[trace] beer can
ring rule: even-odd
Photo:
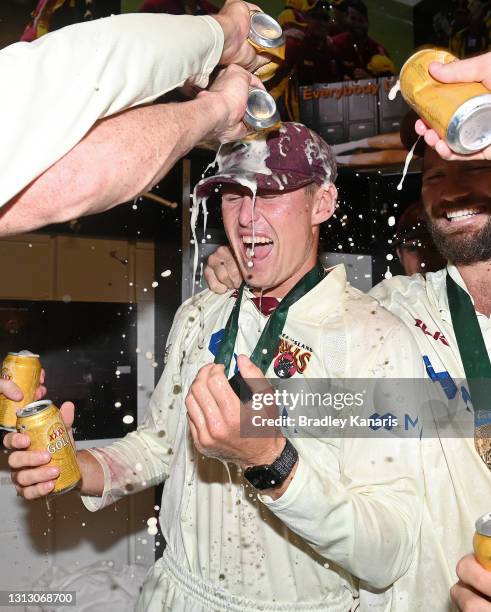
[[[249,93],[246,110],[243,120],[246,125],[256,131],[268,130],[275,129],[281,125],[280,115],[277,109],[275,100],[270,94],[263,90],[258,88],[252,88]]]
[[[50,400],[41,400],[30,404],[17,411],[17,422],[16,427],[18,432],[28,434],[31,440],[29,450],[42,451],[47,450],[51,456],[50,466],[59,468],[60,472],[58,477],[55,481],[55,485],[50,495],[58,495],[69,491],[75,488],[81,479],[81,475],[76,456],[76,452],[66,428],[59,410]]]
[[[8,399],[4,395],[0,395],[0,428],[11,430],[15,430],[16,426],[16,410],[34,401],[36,390],[40,383],[41,364],[38,355],[27,350],[23,350],[17,353],[12,352],[7,355],[2,364],[1,377],[7,380],[12,380],[23,391],[23,399],[18,402]]]
[[[486,148],[491,142],[491,91],[479,83],[463,83],[447,84],[436,81],[429,73],[429,66],[431,62],[449,63],[458,59],[447,51],[436,49],[424,49],[417,52],[409,58],[401,69],[400,78],[401,93],[406,101],[428,125],[432,127],[442,139],[446,141],[451,149],[458,154],[471,154]]]
[[[491,570],[491,513],[487,513],[481,517],[476,522],[476,532],[473,539],[474,552],[477,560],[486,570]]]
[[[255,11],[251,13],[250,28],[248,39],[250,44],[260,52],[277,57],[282,60],[285,58],[285,37],[281,25],[272,17],[260,11]]]

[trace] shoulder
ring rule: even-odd
[[[374,332],[380,336],[380,331],[386,330],[393,327],[399,327],[400,323],[399,318],[386,309],[383,303],[370,294],[366,294],[348,285],[346,289],[346,294],[344,302],[344,316],[347,321],[350,330],[354,330],[358,329],[361,333],[369,334]]]
[[[425,277],[419,274],[416,274],[410,277],[402,276],[396,276],[392,278],[381,282],[370,291],[370,296],[376,299],[379,303],[392,312],[399,314],[406,312],[413,314],[422,308],[431,310],[438,307],[438,301],[442,285],[445,281],[446,270],[443,269],[433,273],[428,273]]]
[[[217,294],[207,289],[184,301],[177,311],[174,317],[173,326],[176,331],[181,330],[185,327],[194,327],[194,324],[199,322],[202,317],[207,322],[215,316],[219,316],[222,311],[233,298],[234,292],[230,291],[225,294]]]
[[[425,289],[425,279],[421,274],[416,274],[410,277],[408,276],[398,275],[383,281],[376,285],[370,290],[369,295],[381,303],[385,304],[391,300],[396,294],[406,295],[414,292],[418,292]]]
[[[405,323],[371,296],[350,287],[344,301],[344,318],[343,323],[346,340],[347,358],[347,370],[352,376],[407,377],[419,372],[421,359],[415,343]]]

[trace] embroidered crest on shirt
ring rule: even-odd
[[[281,337],[275,354],[273,366],[275,373],[279,378],[289,378],[293,376],[297,373],[304,374],[307,368],[313,352],[311,348],[303,343],[291,338],[284,333]]]

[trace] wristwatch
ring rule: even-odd
[[[248,468],[244,471],[244,476],[257,490],[264,490],[272,488],[277,488],[281,486],[291,472],[298,459],[298,454],[292,443],[286,438],[286,443],[282,452],[276,460],[272,464],[266,465],[253,466]]]

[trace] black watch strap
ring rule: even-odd
[[[248,468],[244,471],[244,476],[256,489],[262,490],[280,487],[284,482],[291,472],[298,459],[298,452],[290,441],[287,439],[283,450],[279,456],[272,464],[255,466]]]

